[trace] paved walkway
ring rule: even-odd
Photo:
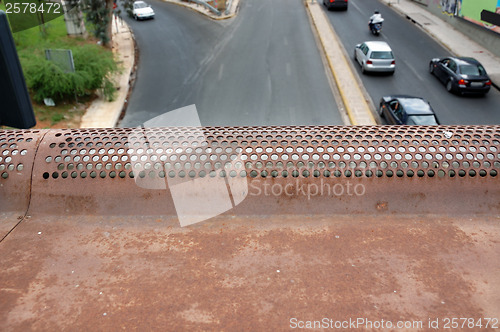
[[[458,56],[468,56],[476,58],[486,69],[494,85],[500,89],[500,57],[496,56],[492,53],[471,39],[460,32],[448,23],[437,16],[432,14],[422,6],[410,0],[381,0],[412,21],[420,27],[449,50],[451,54]]]

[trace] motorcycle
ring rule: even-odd
[[[369,28],[373,35],[374,35],[378,36],[380,33],[382,29],[382,25],[383,19],[382,21],[375,23],[369,23]]]

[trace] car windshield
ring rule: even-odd
[[[374,59],[393,59],[394,57],[392,52],[390,51],[375,51],[371,53],[371,58]]]
[[[438,124],[436,119],[434,115],[410,115],[407,120],[407,124],[410,125],[436,125]]]
[[[146,8],[149,6],[146,3],[142,2],[138,3],[135,3],[134,6],[136,9],[144,8]]]

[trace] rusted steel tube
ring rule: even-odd
[[[147,215],[184,216],[187,223],[222,213],[239,215],[270,214],[492,214],[499,214],[500,126],[438,126],[434,127],[402,126],[306,126],[302,127],[194,127],[87,129],[74,129],[42,131],[44,139],[27,149],[31,155],[38,148],[33,167],[30,213],[50,214]],[[27,184],[25,175],[23,185],[11,183],[0,192],[3,198]],[[2,153],[10,148],[0,142]],[[18,135],[34,135],[19,130]]]

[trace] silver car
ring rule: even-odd
[[[356,45],[354,55],[355,60],[361,65],[362,72],[387,72],[393,74],[395,70],[395,59],[391,48],[386,42],[380,41],[368,41],[361,44]]]

